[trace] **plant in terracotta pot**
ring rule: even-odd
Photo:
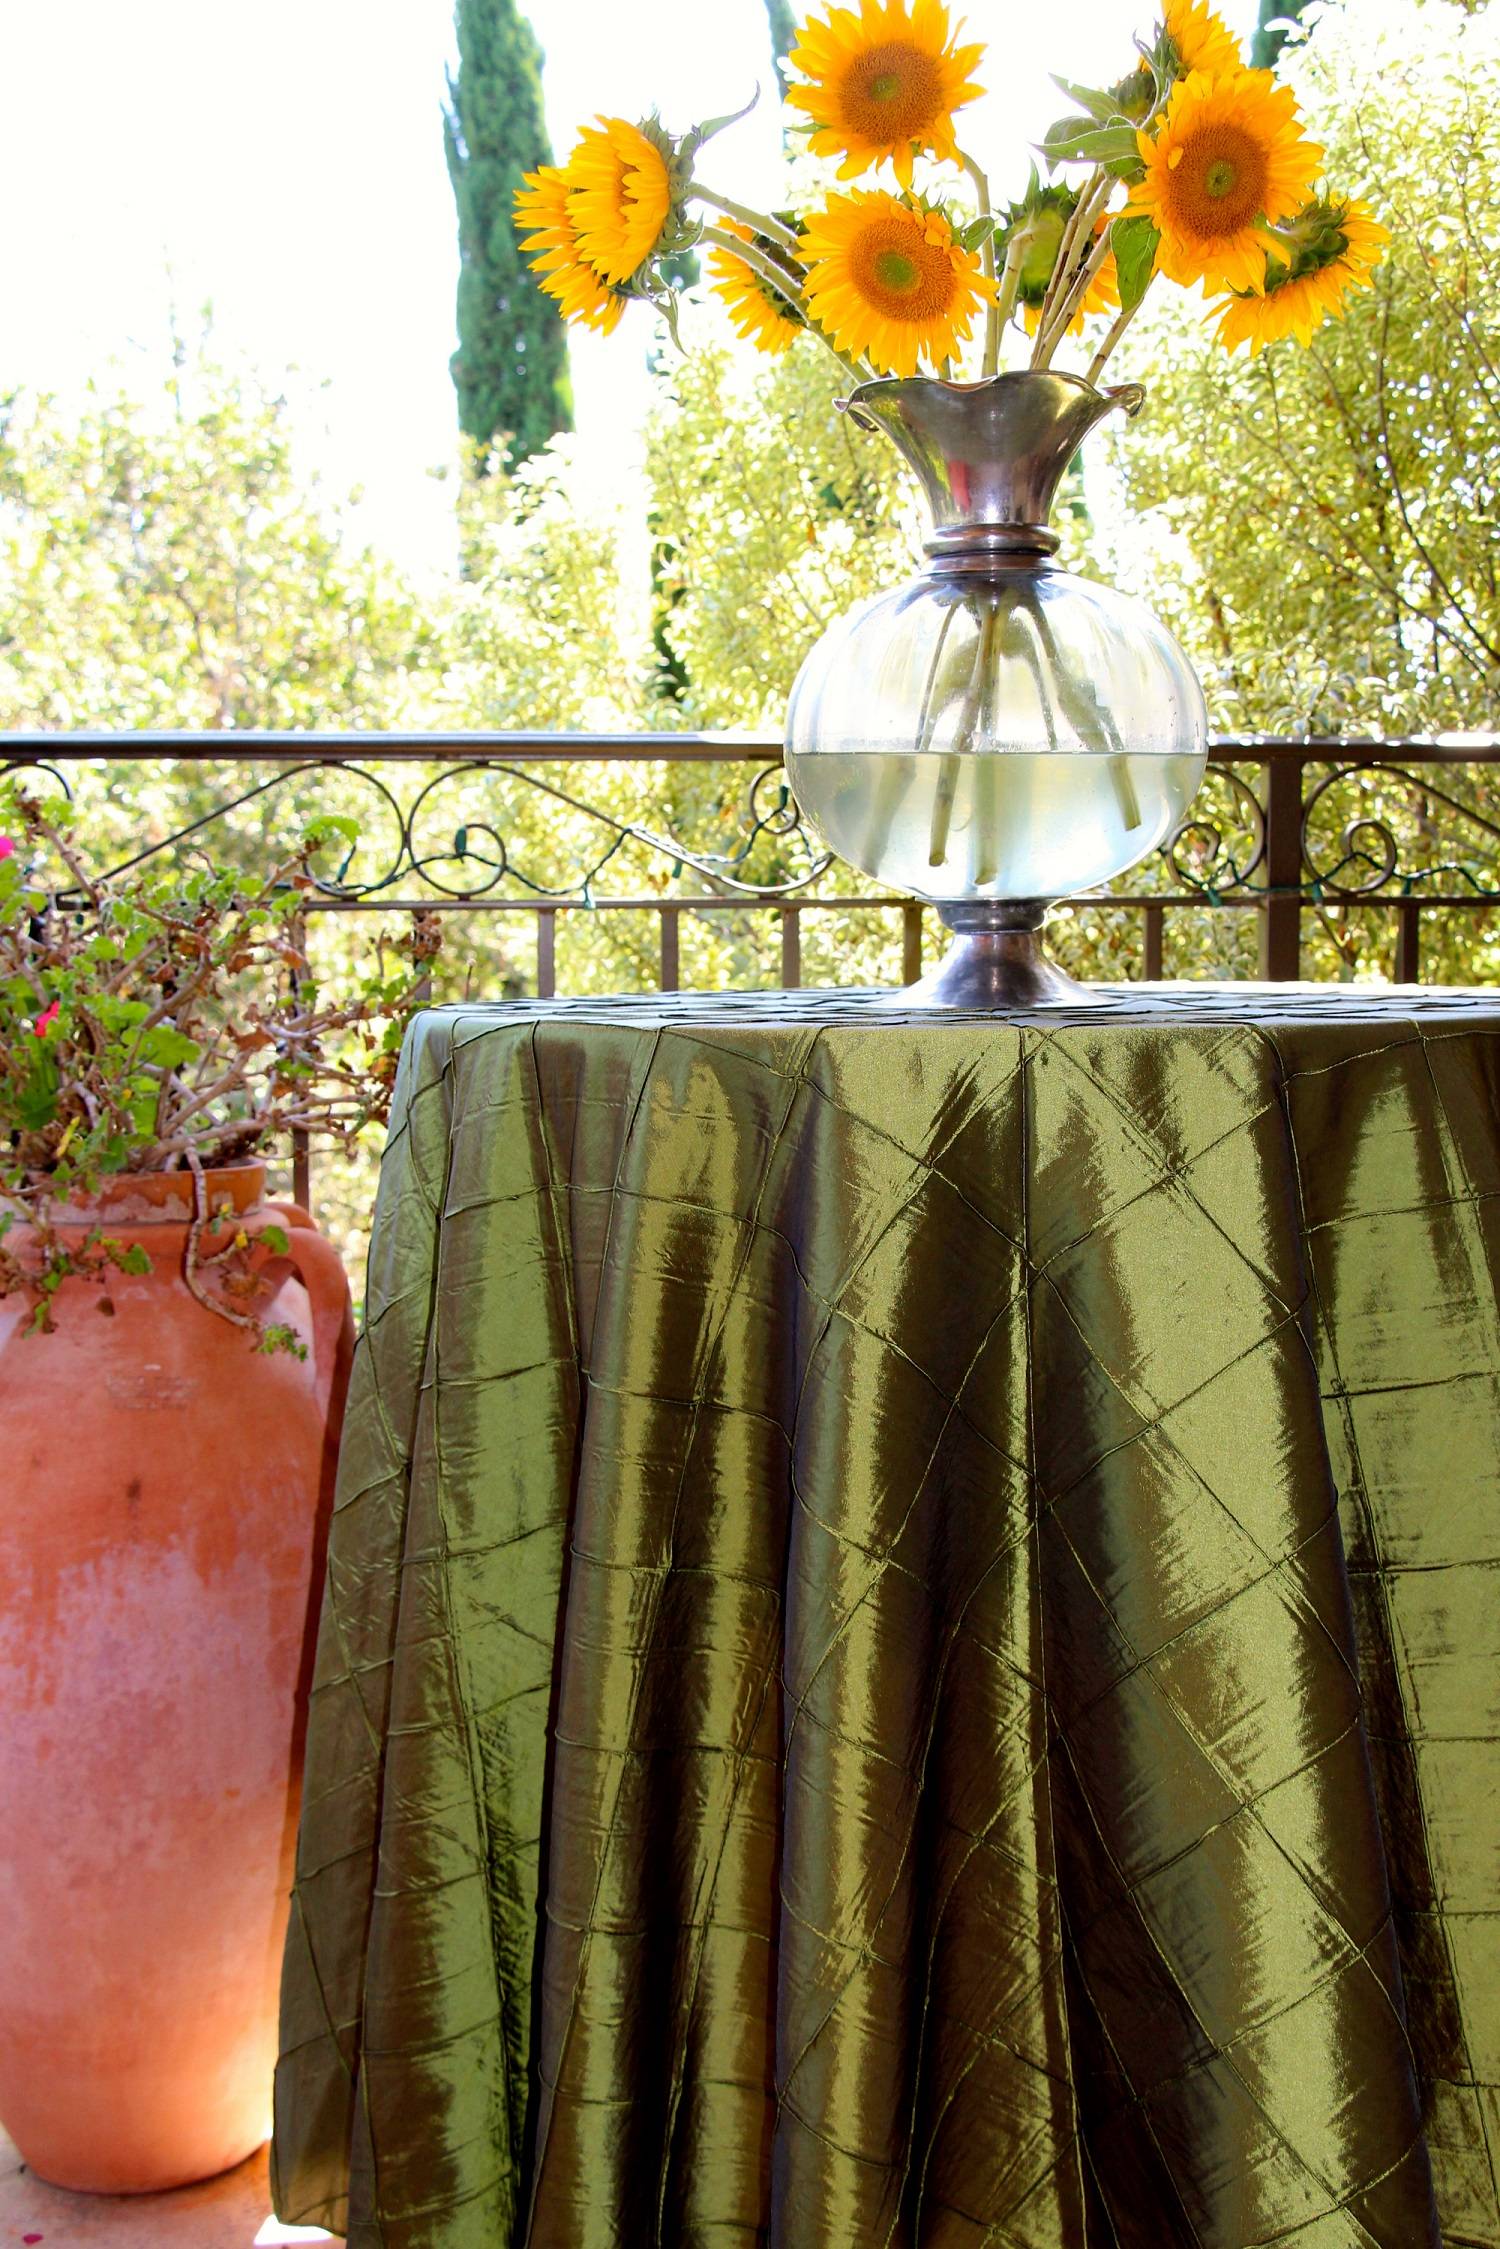
[[[299,1209],[265,1201],[263,1151],[294,1126],[343,1137],[384,1116],[404,1020],[421,991],[422,933],[347,994],[325,995],[310,972],[299,925],[328,823],[255,881],[194,858],[114,884],[95,880],[70,836],[65,805],[0,795],[0,1404],[7,1458],[9,1568],[0,1607],[0,1880],[8,1905],[0,1935],[0,2117],[35,2170],[59,2184],[110,2191],[156,2190],[228,2167],[265,2137],[274,2049],[275,1980],[289,1880],[313,1605],[352,1334],[348,1288],[337,1253]]]

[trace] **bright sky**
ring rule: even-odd
[[[364,487],[368,535],[413,565],[447,560],[449,499],[430,474],[454,458],[454,400],[446,362],[453,345],[456,222],[441,149],[440,108],[452,36],[450,0],[53,0],[1,0],[0,205],[7,212],[0,305],[0,392],[16,384],[69,391],[121,359],[144,384],[162,368],[171,305],[188,322],[211,299],[220,342],[277,381],[289,364],[325,391],[307,421],[309,451],[339,485]],[[714,185],[752,201],[774,194],[779,130],[762,0],[532,0],[531,17],[547,53],[545,92],[558,154],[597,108],[638,115],[656,104],[671,129],[737,108],[761,82],[762,109],[713,145],[701,168]],[[1050,0],[1046,7],[980,0],[965,11],[972,34],[991,38],[984,121],[966,139],[990,161],[997,191],[1025,172],[1025,151],[1059,107],[1046,71],[1086,80],[1114,72],[1140,14],[1127,0]],[[573,355],[581,433],[614,440],[637,423],[645,404],[649,319],[633,313],[613,339],[582,338]],[[1220,0],[1237,29],[1254,19],[1254,0]]]

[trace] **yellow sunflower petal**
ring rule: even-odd
[[[1260,292],[1233,294],[1226,303],[1210,306],[1210,317],[1217,319],[1216,339],[1230,352],[1246,345],[1253,357],[1271,343],[1292,337],[1305,346],[1325,320],[1342,316],[1349,294],[1371,285],[1371,275],[1390,239],[1388,230],[1376,221],[1364,201],[1355,198],[1343,204],[1314,203],[1306,214],[1324,223],[1318,230],[1325,246],[1314,253],[1320,260],[1306,270],[1285,269]]]
[[[866,359],[883,373],[913,376],[922,357],[934,366],[955,355],[972,334],[975,317],[994,292],[976,257],[956,242],[942,214],[878,190],[835,194],[803,226],[798,252],[807,270],[805,293],[809,313],[840,351]]]
[[[581,254],[570,212],[571,182],[567,169],[546,165],[526,176],[514,199],[515,223],[522,236],[523,246],[542,289],[558,303],[565,318],[604,333],[612,332],[624,310],[625,298],[609,286]]]
[[[1225,74],[1245,66],[1241,46],[1219,16],[1208,6],[1208,0],[1166,0],[1162,24],[1176,50],[1183,75],[1199,70],[1213,74]]]
[[[786,352],[796,340],[801,329],[767,283],[745,261],[720,245],[710,251],[707,263],[711,286],[728,308],[729,317],[738,335],[773,357]],[[748,244],[755,240],[751,230],[733,218],[719,217],[716,226]]]
[[[840,177],[850,177],[890,160],[902,185],[909,185],[914,155],[924,153],[954,157],[953,113],[983,92],[969,76],[984,52],[978,44],[958,45],[943,0],[860,0],[859,12],[839,6],[804,27],[788,60],[802,80],[789,86],[787,103],[804,112],[814,127],[811,144],[815,154],[841,157]]]
[[[1209,289],[1260,291],[1267,263],[1261,223],[1284,220],[1303,203],[1321,166],[1323,151],[1305,137],[1291,89],[1277,85],[1270,72],[1239,70],[1220,76],[1195,71],[1178,83],[1158,124],[1136,136],[1146,175],[1134,191],[1128,211],[1149,216],[1162,235],[1157,264],[1169,278],[1185,286],[1201,280]]]
[[[625,283],[655,251],[670,212],[672,198],[670,177],[664,155],[640,128],[621,119],[600,117],[594,127],[586,128],[565,169],[570,183],[570,215],[582,255],[607,282]]]

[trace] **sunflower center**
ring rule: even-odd
[[[942,77],[935,59],[903,41],[889,41],[867,49],[852,61],[839,88],[843,127],[880,145],[922,137],[944,110]]]
[[[955,279],[951,257],[946,246],[927,242],[919,231],[883,215],[873,219],[853,241],[850,261],[851,281],[870,307],[903,323],[929,320],[946,312],[953,300]]]
[[[920,275],[916,262],[902,250],[886,249],[877,253],[874,263],[876,276],[881,286],[894,294],[909,295],[919,285]]]
[[[1253,135],[1233,123],[1214,123],[1189,136],[1173,154],[1168,212],[1173,224],[1192,234],[1210,237],[1225,236],[1253,223],[1262,211],[1269,181],[1265,150]]]

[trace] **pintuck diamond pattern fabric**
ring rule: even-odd
[[[993,2249],[1500,2249],[1500,997],[1220,988],[1121,991],[1073,1018],[918,1018],[859,995],[751,995],[434,1010],[409,1036],[382,1176],[329,1558],[284,1994],[273,2169],[279,2213],[375,2249]]]

